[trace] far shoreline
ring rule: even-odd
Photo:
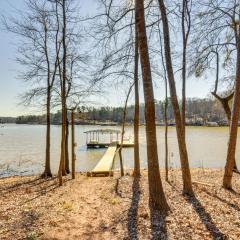
[[[110,124],[98,123],[93,123],[87,122],[89,123],[75,123],[76,126],[93,126],[110,127],[120,127],[123,126],[119,123]],[[31,122],[27,123],[0,123],[0,126],[9,125],[20,125],[41,126],[45,126],[48,124],[44,123],[34,123]],[[228,127],[230,126],[224,125],[202,125],[186,124],[186,127],[202,127],[217,128]],[[132,123],[126,123],[125,126],[129,127],[133,127],[135,125]],[[51,123],[51,126],[61,126],[61,123]],[[156,126],[159,127],[165,127],[165,125],[163,124],[156,123]],[[176,127],[176,125],[174,124],[169,124],[168,127]],[[145,127],[147,125],[143,124],[138,125],[141,127]],[[239,126],[240,128],[240,123]]]

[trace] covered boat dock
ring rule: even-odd
[[[87,174],[90,176],[111,176],[113,175],[113,171],[112,171],[114,163],[114,160],[117,152],[120,147],[131,147],[135,146],[133,141],[129,139],[125,139],[122,143],[119,139],[121,135],[121,131],[120,130],[110,129],[97,129],[95,130],[91,130],[84,132],[87,136],[86,140],[87,148],[107,148],[107,150],[102,157],[95,167],[92,171]]]
[[[121,137],[121,132],[120,130],[112,129],[94,129],[96,130],[91,130],[84,132],[86,135],[86,142],[87,148],[106,148],[110,146],[115,144],[118,147],[120,147],[121,143],[120,139]],[[122,147],[132,147],[134,146],[134,142],[130,138],[128,139],[124,139],[122,145]]]

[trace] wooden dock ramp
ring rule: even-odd
[[[115,156],[117,149],[117,145],[110,145],[107,150],[98,163],[95,167],[91,172],[91,176],[112,176],[113,174],[112,170]]]

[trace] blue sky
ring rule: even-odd
[[[32,113],[40,114],[40,111],[35,112],[35,109],[29,109],[18,104],[19,101],[18,96],[23,93],[26,86],[21,80],[17,78],[18,72],[20,70],[20,66],[15,62],[15,58],[17,53],[16,48],[17,38],[13,34],[3,31],[1,24],[0,26],[0,84],[0,116],[15,116]],[[203,79],[190,79],[187,84],[187,97],[206,97],[209,93],[211,89],[213,83]],[[24,5],[24,0],[0,0],[0,12],[6,15],[10,14],[13,15],[14,13],[14,8],[23,9]],[[106,99],[98,100],[98,104],[100,101],[100,105],[109,105],[109,101],[112,106],[122,105],[124,98],[124,94],[115,94],[120,92],[114,88],[109,90],[109,94]],[[93,4],[94,0],[78,0],[81,1],[81,11],[85,13],[87,12],[89,13],[94,12],[96,8],[96,4]],[[162,86],[155,88],[155,99],[162,99],[164,95],[164,90],[163,92]],[[180,87],[180,82],[176,84]],[[142,94],[141,95],[141,101],[143,101]]]

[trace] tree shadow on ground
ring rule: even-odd
[[[4,234],[2,239],[37,239],[37,237],[39,230],[36,226],[37,226],[40,215],[37,211],[37,209],[33,209],[31,210],[23,210],[19,213],[17,218],[14,218],[10,225],[7,227],[8,229],[4,231]]]
[[[166,224],[166,214],[163,214],[158,211],[151,209],[150,210],[151,226],[151,230],[152,240],[163,240],[168,239],[167,229]]]
[[[32,201],[39,198],[40,197],[45,195],[50,192],[55,190],[55,189],[59,188],[59,184],[56,182],[54,180],[56,179],[54,178],[50,179],[53,180],[51,181],[48,182],[51,183],[51,184],[45,185],[39,189],[37,189],[33,192],[36,193],[36,196],[33,197],[26,200],[27,201],[22,202],[21,206],[22,205],[23,205]],[[69,181],[71,181],[71,179],[65,179],[64,182],[65,183]],[[54,181],[54,182],[52,183],[50,182]],[[47,181],[46,179],[45,182]]]
[[[35,232],[37,223],[39,219],[39,213],[35,210],[33,209],[29,211],[23,211],[21,214],[21,218],[20,218],[18,223],[19,225],[19,230],[22,230],[24,234],[26,237],[26,239],[35,239],[34,237],[36,233]],[[32,235],[32,238],[31,237]]]
[[[43,179],[38,177],[30,180],[25,180],[23,181],[19,180],[14,184],[10,186],[0,188],[0,192],[4,192],[11,191],[11,192],[18,189],[18,187],[20,187],[25,185],[29,185],[33,184],[32,185],[41,183],[41,180],[46,181]]]
[[[10,210],[13,209],[19,206],[24,206],[24,205],[33,201],[53,191],[58,188],[59,188],[59,185],[57,181],[54,181],[58,178],[56,177],[52,177],[54,178],[49,178],[45,179],[39,178],[28,181],[20,182],[18,182],[12,186],[13,188],[14,191],[20,190],[22,195],[22,200],[19,204],[8,206],[10,207],[6,210]],[[10,187],[4,188],[2,194],[2,196],[12,192],[11,187],[10,185]],[[70,178],[66,178],[65,180],[64,178],[64,183],[66,183],[71,180]]]
[[[240,197],[240,193],[237,192],[233,189],[226,189],[227,191],[236,196]]]
[[[228,200],[223,199],[216,194],[212,193],[208,192],[210,191],[204,190],[204,192],[208,194],[208,195],[213,197],[217,199],[223,203],[227,204],[228,206],[234,209],[235,209],[235,210],[240,212],[240,207],[234,204],[227,201]]]
[[[138,207],[140,199],[141,192],[140,187],[140,178],[136,178],[138,177],[134,178],[132,186],[132,200],[131,205],[128,211],[128,234],[130,239],[138,240],[138,232],[137,228],[138,224]]]
[[[54,184],[56,183],[52,184],[43,188],[43,189],[40,190],[42,191],[36,191],[37,195],[33,197],[26,200],[19,205],[23,205],[27,203],[31,202],[36,199],[37,199],[42,196],[43,196],[52,191],[58,188],[59,187],[58,184]]]
[[[36,177],[36,178],[28,180],[21,180],[15,181],[17,182],[12,185],[8,186],[8,184],[5,185],[7,185],[6,187],[4,186],[0,188],[0,193],[6,194],[8,193],[12,193],[13,191],[17,191],[19,188],[24,187],[28,188],[32,188],[40,186],[49,182],[49,183],[55,180],[58,177],[46,178]]]
[[[204,208],[199,200],[194,196],[186,196],[185,199],[191,204],[201,220],[204,225],[211,235],[213,240],[222,240],[227,238],[227,236],[220,231],[214,223],[210,214],[206,212],[205,208]]]

